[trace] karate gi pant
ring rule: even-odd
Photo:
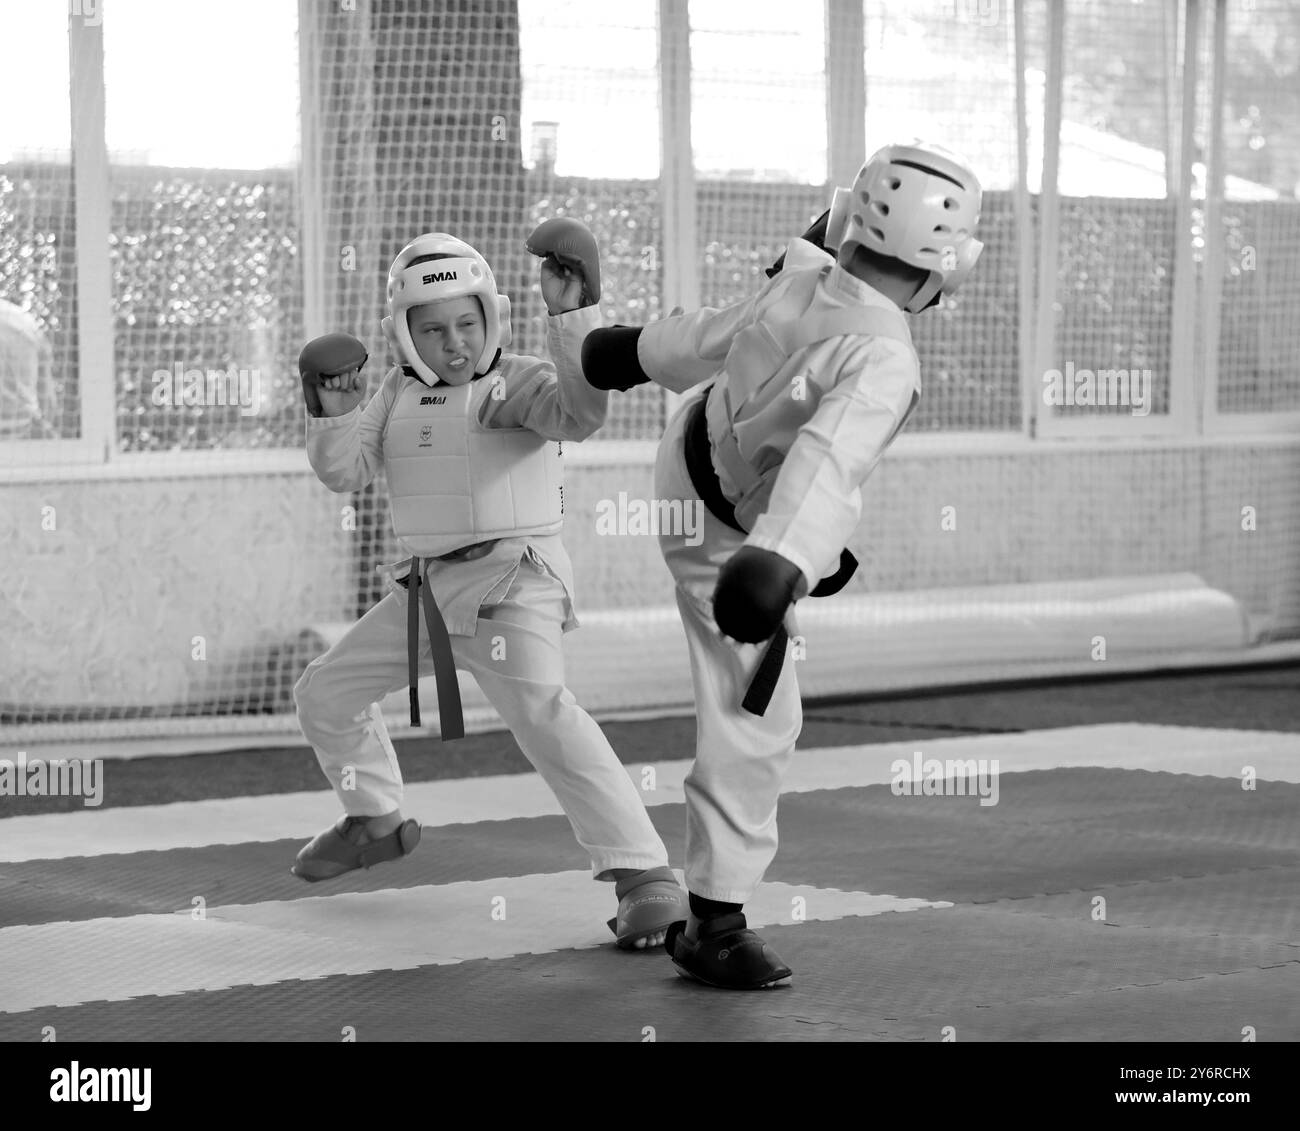
[[[761,718],[740,707],[750,680],[759,664],[767,645],[741,644],[722,635],[713,618],[712,597],[722,565],[744,544],[744,536],[714,517],[700,501],[687,471],[683,446],[686,420],[693,396],[672,419],[659,446],[655,472],[655,497],[660,500],[683,500],[702,511],[699,545],[690,545],[684,534],[660,533],[659,546],[675,581],[675,595],[687,641],[697,716],[696,756],[684,783],[687,812],[686,887],[693,894],[722,902],[745,903],[762,877],[778,849],[777,802],[802,723],[801,702],[792,654],[789,650],[768,708]]]
[[[581,708],[565,685],[561,640],[565,608],[564,586],[525,556],[503,600],[481,608],[476,636],[450,636],[457,669],[470,672],[511,731],[526,757],[554,792],[599,880],[612,868],[645,869],[668,865],[667,851],[649,819],[640,794],[596,722]],[[377,701],[407,685],[407,592],[391,592],[354,624],[334,646],[310,664],[293,690],[299,721],[347,815],[380,816],[400,808],[404,789],[397,758]],[[419,623],[421,675],[434,670],[424,619]],[[346,767],[353,771],[353,789],[342,788]]]

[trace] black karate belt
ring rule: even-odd
[[[741,705],[745,711],[760,717],[764,715],[773,695],[783,667],[787,649],[788,633],[782,624],[771,639],[756,671],[751,680]]]
[[[706,406],[711,390],[711,385],[689,410],[684,437],[684,455],[689,478],[698,495],[715,518],[743,535],[749,534],[736,518],[734,506],[727,501],[712,461],[707,426]],[[749,684],[742,705],[743,710],[758,716],[764,715],[776,687],[787,651],[788,633],[782,624],[772,637]],[[827,596],[840,591],[856,571],[858,564],[856,557],[846,548],[841,551],[840,563],[835,573],[821,580],[809,595],[815,597]]]
[[[418,607],[422,603],[434,664],[439,713],[440,737],[443,742],[464,738],[463,713],[454,659],[448,630],[425,573],[427,566],[418,558],[412,558],[410,573],[397,583],[408,589],[408,661],[411,726],[419,728],[421,724],[418,685],[419,674]]]

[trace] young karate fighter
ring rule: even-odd
[[[302,849],[291,870],[306,881],[319,881],[410,853],[419,841],[420,824],[401,815],[402,778],[377,701],[405,684],[411,687],[413,720],[418,726],[418,673],[436,671],[444,740],[462,734],[455,668],[470,672],[558,799],[599,880],[614,881],[620,907],[609,924],[623,948],[655,946],[686,903],[638,792],[600,729],[565,687],[561,635],[575,626],[572,565],[562,542],[561,440],[582,440],[604,423],[608,397],[581,379],[577,353],[586,334],[598,325],[599,269],[595,240],[577,220],[554,219],[537,228],[526,244],[541,264],[551,361],[501,353],[510,338],[508,298],[498,294],[491,268],[473,247],[443,232],[420,236],[400,251],[389,274],[386,334],[404,364],[392,369],[363,410],[365,349],[357,339],[336,333],[310,342],[300,357],[311,466],[332,492],[357,491],[385,468],[394,530],[411,563],[406,577],[306,671],[293,689],[300,723],[346,814]]]
[[[947,150],[919,143],[883,148],[862,167],[851,189],[837,189],[832,209],[807,235],[825,228],[824,250],[807,239],[793,241],[775,275],[754,298],[723,310],[704,310],[641,327],[597,329],[583,343],[584,376],[599,389],[623,389],[651,380],[680,393],[710,381],[681,407],[661,440],[656,468],[656,497],[705,502],[702,542],[662,533],[659,544],[676,582],[676,598],[688,642],[698,720],[696,756],[686,781],[688,918],[671,927],[665,944],[680,974],[721,988],[752,989],[789,983],[791,970],[747,924],[742,910],[776,853],[776,802],[803,721],[795,670],[784,658],[795,600],[829,594],[845,585],[857,563],[844,547],[860,521],[862,485],[915,406],[920,394],[919,364],[902,311],[917,314],[957,288],[983,248],[974,237],[982,191],[969,165]]]

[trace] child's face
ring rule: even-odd
[[[452,385],[462,385],[473,379],[476,363],[484,350],[486,331],[482,309],[476,296],[467,296],[413,307],[408,311],[409,327],[413,343],[421,359],[443,381]]]

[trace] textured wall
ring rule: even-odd
[[[864,518],[851,545],[862,563],[849,591],[884,592],[1035,581],[1074,580],[1190,571],[1241,600],[1253,614],[1273,616],[1292,628],[1300,628],[1300,521],[1295,484],[1300,481],[1300,445],[1103,451],[1048,447],[1040,452],[888,458],[875,470],[864,493]],[[584,469],[574,476],[566,532],[587,606],[656,604],[661,590],[651,582],[630,593],[625,578],[638,575],[650,582],[662,568],[651,539],[596,537],[594,529],[597,500],[616,499],[619,489],[648,498],[653,480],[648,468]],[[1242,507],[1256,508],[1257,530],[1242,530]],[[944,507],[955,508],[956,530],[942,529]]]
[[[186,702],[192,711],[218,700],[234,711],[266,708],[270,694],[265,666],[272,646],[290,642],[309,623],[350,619],[356,587],[349,542],[341,511],[350,497],[332,495],[307,474],[0,485],[7,585],[1,592],[0,700],[7,710],[99,707],[99,714]],[[872,477],[863,525],[853,543],[864,565],[851,590],[878,592],[1028,581],[1071,580],[1190,571],[1240,600],[1249,611],[1294,635],[1300,628],[1300,514],[1295,513],[1300,447],[1271,447],[1104,453],[1056,448],[1039,454],[889,458]],[[565,537],[577,570],[579,611],[666,605],[672,594],[653,537],[599,537],[595,530],[596,504],[625,490],[633,497],[650,497],[649,467],[569,467]],[[1241,530],[1241,507],[1256,507],[1257,531]],[[55,506],[56,530],[41,530],[41,507]],[[944,506],[956,507],[957,530],[940,529]],[[206,638],[207,660],[190,658],[195,635]]]
[[[252,666],[272,642],[287,639],[318,616],[337,613],[355,592],[347,548],[339,508],[348,498],[331,495],[307,474],[0,485],[6,572],[16,582],[0,595],[2,703],[9,709],[27,706],[67,707],[164,705],[218,699],[240,710],[256,709],[267,692],[265,674]],[[55,530],[42,529],[42,507],[54,507]],[[195,636],[204,637],[205,659],[193,659]]]

